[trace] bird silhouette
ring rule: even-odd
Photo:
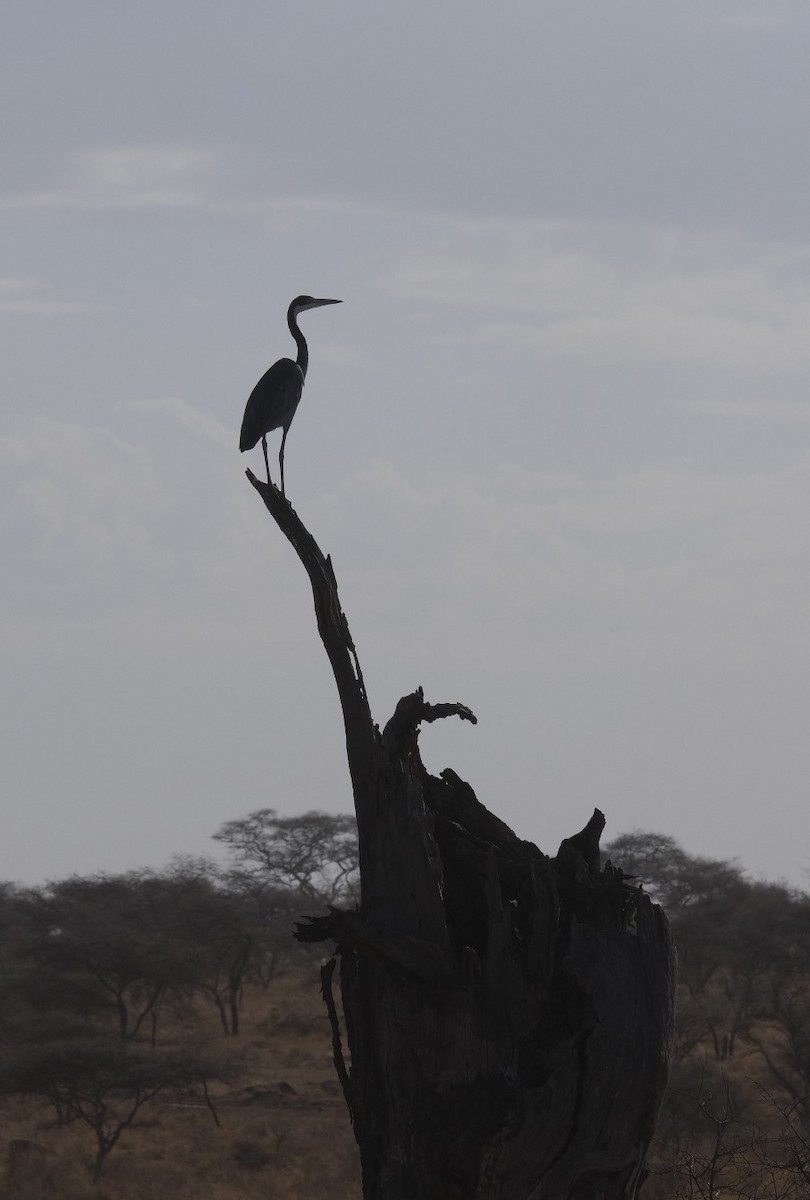
[[[298,314],[309,309],[342,302],[334,299],[317,299],[305,294],[294,298],[288,309],[287,322],[298,349],[297,359],[281,358],[268,369],[255,386],[248,399],[241,428],[239,447],[242,452],[253,448],[261,439],[267,474],[267,484],[271,485],[266,437],[269,432],[279,428],[283,430],[279,456],[282,495],[285,495],[284,474],[284,453],[287,434],[300,400],[308,366],[308,349],[306,341],[297,324]]]

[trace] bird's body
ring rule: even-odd
[[[242,452],[253,448],[261,439],[267,472],[267,482],[270,487],[270,478],[266,439],[267,433],[279,428],[283,430],[279,460],[281,476],[281,490],[284,495],[284,450],[287,433],[301,398],[308,365],[308,351],[307,344],[297,324],[298,314],[307,309],[341,302],[336,300],[314,298],[310,296],[298,296],[290,305],[287,316],[288,326],[298,348],[297,361],[284,357],[272,365],[256,384],[247,402],[240,435],[239,447]]]
[[[301,398],[305,375],[298,363],[288,358],[282,358],[267,370],[255,386],[248,400],[243,420],[240,438],[240,451],[252,449],[264,435],[278,428],[288,428]],[[271,407],[267,403],[268,396],[274,400]]]

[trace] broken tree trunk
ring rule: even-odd
[[[605,821],[598,809],[582,831],[564,841],[554,859],[522,840],[477,800],[471,787],[450,770],[431,777],[419,759],[419,725],[451,716],[476,722],[464,704],[428,704],[420,689],[402,699],[381,734],[373,721],[356,652],[340,604],[332,565],[279,491],[246,472],[310,576],[319,631],[332,666],[341,700],[359,832],[362,900],[358,911],[335,910],[298,928],[305,941],[335,940],[351,1066],[345,1064],[331,982],[335,959],[322,972],[336,1064],[361,1154],[364,1200],[623,1200],[636,1196],[644,1175],[644,1161],[667,1078],[674,1000],[674,957],[665,916],[615,868],[600,865],[599,838]]]

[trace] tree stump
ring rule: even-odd
[[[364,1200],[623,1200],[636,1196],[645,1175],[644,1161],[668,1074],[675,989],[674,953],[664,913],[609,863],[601,867],[599,841],[605,819],[597,809],[582,831],[564,840],[553,859],[522,839],[478,801],[471,787],[448,768],[438,778],[427,773],[418,751],[420,724],[453,716],[475,723],[474,714],[461,703],[429,704],[420,689],[402,698],[382,732],[373,722],[359,662],[339,600],[333,567],[280,492],[246,473],[310,575],[319,631],[334,672],[344,716],[347,751],[359,830],[362,899],[358,911],[330,910],[329,915],[298,926],[297,937],[307,941],[335,940],[337,954],[322,971],[324,995],[332,1024],[334,1058],[361,1154]],[[331,980],[338,960],[350,1065],[344,1059]]]

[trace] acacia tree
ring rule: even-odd
[[[799,895],[787,906],[780,906],[776,927],[773,910],[768,905],[761,916],[758,942],[768,940],[767,981],[758,1015],[761,1019],[749,1034],[749,1039],[761,1054],[773,1083],[789,1097],[795,1120],[801,1123],[805,1137],[810,1126],[810,898]],[[784,893],[784,889],[762,888],[767,892]]]
[[[437,778],[428,774],[418,752],[420,725],[453,716],[475,723],[474,714],[462,703],[429,704],[420,689],[402,698],[382,732],[373,720],[357,655],[340,602],[333,567],[279,490],[248,472],[248,478],[305,566],[312,586],[318,629],[334,674],[342,709],[358,827],[361,888],[359,911],[336,908],[298,929],[301,939],[335,941],[351,1062],[345,1064],[331,983],[336,958],[323,969],[324,993],[333,1028],[333,1054],[360,1150],[365,1200],[603,1200],[630,1200],[644,1176],[644,1159],[666,1080],[673,1018],[674,963],[664,914],[614,867],[600,868],[599,839],[605,819],[598,809],[582,831],[565,840],[553,860],[519,837],[476,799],[471,787],[448,768]]]
[[[188,884],[183,891],[178,919],[185,943],[189,950],[184,976],[188,989],[200,994],[213,1004],[219,1016],[223,1033],[235,1036],[239,1031],[239,1016],[243,989],[260,949],[263,931],[252,908],[243,895],[214,887],[205,879]]]
[[[211,863],[178,862],[170,873],[135,872],[119,876],[74,877],[25,894],[17,903],[19,928],[15,935],[13,989],[23,1002],[43,1012],[71,1013],[104,1024],[112,1020],[122,1043],[149,1035],[154,1046],[159,1018],[166,1007],[181,1004],[196,991],[215,1007],[225,1034],[237,1034],[241,1001],[246,980],[256,978],[265,985],[291,953],[291,928],[301,912],[300,896],[243,873],[219,874]]]
[[[656,902],[665,909],[671,920],[677,919],[695,908],[713,903],[724,903],[743,894],[748,885],[736,863],[688,854],[672,836],[652,831],[636,830],[617,837],[604,847],[604,855],[642,883]]]
[[[312,810],[299,816],[281,817],[271,807],[255,811],[243,818],[226,822],[213,837],[226,845],[237,868],[247,873],[260,876],[265,882],[280,889],[297,891],[310,902],[334,903],[351,896],[356,888],[359,872],[359,851],[356,819],[352,816]]]
[[[30,1000],[39,1006],[96,1015],[112,1014],[121,1042],[137,1037],[145,1023],[156,1023],[158,1008],[168,989],[179,984],[188,950],[177,926],[177,896],[169,882],[148,872],[134,872],[121,875],[74,876],[27,895],[30,933],[25,953],[30,967],[24,982]]]
[[[804,1070],[810,1039],[804,1038],[810,986],[810,955],[807,951],[810,907],[808,899],[783,885],[748,880],[734,863],[690,855],[670,836],[637,830],[617,838],[604,849],[613,861],[637,877],[659,899],[670,916],[679,958],[679,996],[676,1047],[683,1057],[706,1038],[718,1061],[733,1056],[741,1041],[758,1048],[775,1081],[796,1099],[807,1092],[810,1070]],[[767,1030],[764,1038],[759,1028],[764,1021]]]
[[[82,1123],[92,1131],[96,1145],[94,1176],[98,1180],[106,1161],[124,1133],[135,1124],[143,1108],[164,1091],[192,1086],[201,1087],[214,1119],[218,1120],[206,1086],[211,1078],[223,1078],[223,1068],[197,1053],[165,1055],[151,1051],[144,1053],[118,1043],[106,1044],[103,1038],[91,1038],[29,1042],[6,1051],[0,1071],[0,1089],[18,1094],[42,1096],[52,1105],[61,1124]]]
[[[253,872],[236,870],[226,873],[223,882],[229,893],[237,897],[255,933],[255,939],[248,971],[249,979],[257,981],[264,991],[284,967],[294,961],[312,961],[312,950],[291,939],[291,932],[301,915],[302,904],[300,893],[275,886]]]

